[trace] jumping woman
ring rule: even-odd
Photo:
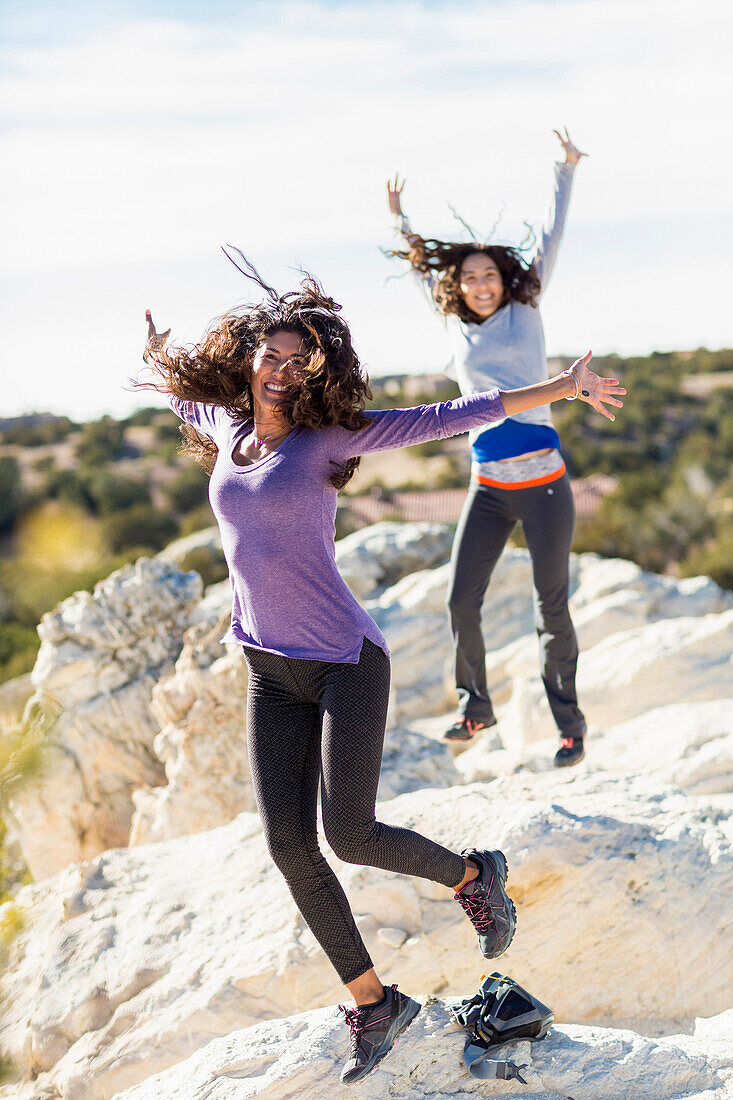
[[[149,313],[146,357],[154,376],[147,384],[166,394],[183,427],[189,450],[211,467],[209,498],[220,529],[233,591],[231,626],[223,640],[242,645],[248,666],[247,736],[253,786],[268,848],[302,915],[355,1002],[353,1009],[341,1006],[351,1032],[351,1055],[340,1078],[348,1085],[359,1081],[376,1066],[421,1008],[418,1003],[378,978],[338,880],[318,848],[317,801],[320,785],[324,833],[335,854],[343,861],[426,878],[450,888],[476,929],[483,956],[493,958],[505,952],[515,931],[514,905],[504,890],[508,866],[502,852],[469,847],[459,855],[415,832],[376,821],[375,807],[389,695],[390,665],[385,638],[342,580],[335,562],[335,520],[338,490],[351,478],[362,454],[452,436],[576,393],[599,411],[621,404],[616,380],[597,377],[588,367],[589,353],[556,378],[510,392],[491,390],[444,403],[383,411],[364,411],[370,390],[338,305],[308,276],[297,291],[279,297],[245,260],[248,274],[265,293],[264,302],[228,311],[193,348],[165,347],[169,333],[157,334]]]
[[[528,407],[509,412],[505,420],[488,423],[471,430],[471,486],[457,529],[452,555],[448,602],[453,639],[458,715],[445,735],[446,740],[466,740],[496,723],[487,684],[480,610],[491,575],[516,521],[521,522],[532,562],[536,629],[538,633],[543,684],[561,740],[554,763],[561,768],[583,759],[586,721],[578,706],[575,682],[578,646],[568,607],[569,560],[575,517],[573,498],[558,438],[547,407]],[[564,227],[575,169],[582,156],[565,130],[565,136],[554,130],[565,151],[565,161],[556,165],[553,209],[533,262],[526,261],[520,248],[480,243],[456,243],[424,238],[413,232],[400,206],[403,183],[388,183],[388,201],[407,246],[390,254],[408,261],[422,281],[431,302],[445,320],[453,352],[453,369],[462,394],[469,395],[495,387],[502,389],[538,383],[548,375],[543,328],[538,306],[554,267]]]

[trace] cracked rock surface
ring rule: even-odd
[[[343,884],[380,975],[425,1002],[422,1014],[375,1073],[358,1087],[364,1097],[522,1096],[539,1100],[720,1100],[733,1095],[733,939],[730,922],[733,905],[733,598],[704,577],[681,581],[651,576],[630,563],[582,555],[572,557],[572,609],[581,644],[580,693],[590,724],[586,760],[562,773],[551,767],[556,741],[539,681],[527,552],[510,549],[501,557],[484,611],[488,671],[500,724],[466,746],[447,748],[440,738],[450,719],[449,639],[445,616],[447,531],[431,525],[383,525],[342,541],[343,565],[388,639],[393,657],[393,689],[380,788],[380,819],[416,828],[451,848],[500,847],[508,856],[510,893],[518,905],[518,932],[507,954],[487,964],[478,953],[475,934],[448,891],[430,882],[342,864],[320,843]],[[226,581],[201,595],[200,579],[162,557],[120,570],[90,593],[74,596],[44,620],[33,706],[52,694],[62,706],[48,776],[12,805],[12,822],[37,879],[16,898],[25,926],[6,951],[0,996],[0,1048],[18,1067],[18,1080],[0,1086],[0,1100],[121,1100],[344,1096],[338,1080],[348,1034],[334,1007],[344,992],[269,858],[252,798],[243,729],[246,670],[238,648],[220,646],[230,599]],[[527,1084],[474,1081],[460,1062],[464,1036],[447,1018],[445,1002],[469,995],[489,968],[510,974],[554,1008],[557,1024],[544,1043],[511,1048],[510,1058],[528,1064]],[[14,915],[0,906],[0,928]]]

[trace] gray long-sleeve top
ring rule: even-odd
[[[452,361],[447,370],[457,381],[463,395],[495,388],[506,390],[526,386],[545,380],[548,375],[544,332],[539,308],[511,300],[481,323],[465,322],[454,314],[443,315],[452,349]],[[494,423],[471,430],[472,457],[477,462],[516,456],[535,449],[559,446],[559,440],[553,427],[549,405],[516,414],[503,425]],[[564,162],[555,164],[555,185],[553,199],[534,263],[543,294],[555,265],[568,211],[575,166]],[[432,304],[436,277],[430,274],[415,273],[420,276]],[[412,233],[409,223],[404,218],[401,228],[406,237]]]

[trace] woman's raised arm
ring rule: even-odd
[[[173,412],[183,421],[215,440],[220,426],[218,419],[225,411],[211,405],[181,399],[168,392],[164,394]],[[146,346],[143,356],[145,362],[154,364],[156,353],[163,353],[170,336],[171,328],[162,333],[157,332],[150,310],[146,310],[146,320],[148,328]]]
[[[557,130],[553,131],[558,138],[565,153],[565,160],[555,165],[555,185],[552,204],[547,221],[544,227],[540,244],[534,263],[535,270],[540,281],[542,295],[546,287],[554,268],[563,234],[569,205],[575,168],[582,157],[588,156],[574,145],[566,127],[564,136]]]
[[[402,179],[396,174],[394,180],[387,180],[387,193],[389,209],[396,220],[396,225],[398,230],[407,243],[408,247],[412,247],[413,243],[420,240],[419,235],[414,233],[409,221],[402,208],[401,199],[406,180]],[[420,282],[432,307],[435,308],[433,293],[436,280],[432,272],[428,271],[423,271],[411,265],[412,273]]]

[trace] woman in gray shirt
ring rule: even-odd
[[[487,685],[480,611],[492,571],[517,520],[522,524],[533,567],[535,618],[539,639],[543,684],[561,738],[555,766],[573,765],[583,758],[586,721],[578,705],[575,684],[578,646],[568,607],[569,557],[575,518],[572,492],[548,406],[523,411],[470,431],[472,473],[469,494],[455,536],[448,602],[455,650],[455,670],[459,708],[456,720],[444,737],[448,740],[467,740],[496,722]],[[402,184],[388,184],[389,203],[407,247],[390,253],[409,262],[446,325],[453,353],[452,371],[464,396],[494,386],[501,388],[531,385],[548,378],[544,334],[538,306],[554,267],[566,219],[575,168],[583,155],[566,134],[555,132],[565,150],[564,162],[556,164],[554,202],[535,257],[528,263],[521,248],[426,239],[413,232],[401,208]]]

